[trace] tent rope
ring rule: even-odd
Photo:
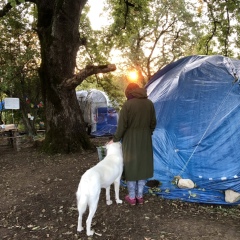
[[[234,85],[233,83],[232,85],[225,97],[222,101],[214,115],[211,120],[205,131],[200,139],[197,144],[192,153],[185,164],[182,169],[178,175],[181,176],[184,171],[185,171],[187,166],[195,152],[205,136],[213,122],[223,105],[226,101],[227,98],[232,90],[232,89]]]

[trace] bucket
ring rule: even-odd
[[[99,161],[103,160],[107,153],[107,151],[106,146],[99,146],[101,147],[97,147],[97,149]]]

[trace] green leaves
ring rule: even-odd
[[[11,5],[12,7],[16,7],[17,3],[17,1],[15,0],[8,0],[8,1]],[[19,3],[23,3],[26,1],[24,0],[18,0]]]
[[[121,51],[125,54],[121,56],[126,60],[126,65],[129,68],[135,68],[140,71],[141,71],[144,78],[143,82],[147,82],[156,71],[160,68],[180,57],[185,56],[186,52],[191,50],[196,40],[194,32],[197,28],[197,26],[193,20],[193,16],[191,12],[188,11],[188,6],[185,1],[181,1],[171,0],[171,4],[169,1],[150,0],[132,1],[130,6],[126,4],[126,1],[113,1],[109,0],[108,2],[111,7],[114,22],[109,29],[113,36],[115,48],[121,49]],[[191,41],[188,40],[191,36]]]
[[[25,114],[30,113],[34,118],[35,122],[37,115],[42,113],[42,109],[36,109],[29,104],[26,104],[26,96],[30,99],[33,104],[37,104],[42,100],[41,98],[40,85],[38,77],[38,69],[40,61],[40,52],[37,35],[30,28],[29,20],[31,17],[32,8],[30,4],[19,5],[11,10],[6,16],[0,19],[0,28],[2,33],[0,37],[0,65],[1,63],[0,75],[2,79],[0,90],[0,95],[4,94],[6,95],[20,98],[21,104],[21,109],[25,108]],[[15,121],[18,121],[21,116],[20,111]],[[26,119],[28,119],[26,115]]]
[[[14,0],[8,0],[8,2],[12,5],[10,6],[15,7],[16,5],[16,1]]]
[[[201,24],[202,28],[201,33],[201,37],[198,44],[198,51],[203,54],[218,54],[230,57],[240,57],[238,49],[239,47],[239,31],[237,30],[240,26],[240,19],[239,15],[240,1],[226,1],[218,0],[216,1],[205,1],[207,5],[203,9],[200,21],[204,18],[204,24]]]

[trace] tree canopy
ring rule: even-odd
[[[46,133],[43,150],[54,153],[59,152],[74,152],[83,150],[91,147],[77,100],[75,90],[79,88],[87,88],[94,87],[102,89],[114,100],[120,103],[123,99],[122,91],[128,82],[127,71],[134,69],[138,72],[138,80],[140,84],[144,85],[158,69],[186,55],[201,54],[219,54],[232,57],[239,57],[239,15],[240,3],[236,0],[227,1],[217,0],[201,0],[193,2],[189,0],[172,1],[158,0],[105,0],[105,11],[111,20],[111,24],[99,30],[93,30],[87,15],[90,7],[85,0],[66,1],[62,0],[5,0],[0,3],[0,27],[3,33],[0,38],[1,83],[0,90],[0,95],[20,97],[22,118],[30,134],[34,134],[34,126],[27,116],[30,111],[33,116],[44,113]]]

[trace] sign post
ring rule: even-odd
[[[13,110],[16,109],[20,109],[20,103],[19,98],[6,98],[4,99],[5,101],[5,109],[12,109],[12,114],[13,122],[14,124],[14,115]]]
[[[20,109],[20,103],[19,98],[7,98],[3,99],[5,100],[5,109]]]

